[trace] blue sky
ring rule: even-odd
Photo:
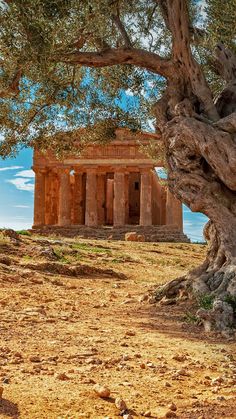
[[[17,230],[20,229],[30,228],[33,224],[34,174],[31,169],[32,163],[32,149],[24,149],[14,158],[4,160],[0,159],[0,195],[1,199],[0,212],[0,227],[9,227]],[[184,223],[184,232],[190,237],[192,241],[203,241],[202,231],[207,219],[203,214],[193,213],[185,206],[183,207]]]

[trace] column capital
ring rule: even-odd
[[[153,169],[153,167],[149,167],[151,166],[147,167],[140,167],[140,171],[141,175],[143,173],[150,173]]]
[[[124,175],[127,171],[127,168],[123,166],[124,167],[114,167],[114,173],[124,173]]]
[[[73,167],[74,173],[76,175],[82,175],[84,172],[85,171],[84,168],[80,167]]]
[[[63,175],[64,174],[69,175],[71,170],[71,168],[69,167],[59,167],[57,170],[59,175]]]
[[[96,167],[88,167],[86,168],[85,169],[86,173],[97,174],[98,170],[98,168]]]
[[[47,173],[48,169],[47,167],[42,167],[32,166],[31,168],[34,172],[36,174],[43,174]]]

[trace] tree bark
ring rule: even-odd
[[[212,96],[201,69],[194,59],[191,52],[188,14],[185,0],[159,0],[165,5],[164,12],[164,17],[173,36],[172,58],[175,65],[175,75],[168,79],[168,85],[165,94],[155,107],[158,128],[162,134],[165,146],[168,171],[168,180],[171,191],[176,196],[192,210],[204,213],[210,220],[206,226],[204,233],[209,245],[207,256],[203,264],[184,277],[176,279],[159,288],[155,293],[156,300],[180,296],[183,290],[199,295],[208,294],[214,299],[212,309],[208,311],[202,309],[197,313],[207,327],[212,326],[218,329],[229,330],[235,320],[233,309],[229,301],[236,303],[236,57],[221,44],[216,47],[216,67],[227,83],[223,91],[214,104]]]

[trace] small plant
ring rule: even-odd
[[[1,232],[0,233],[0,244],[1,246],[6,245],[10,243],[10,238],[6,236]]]
[[[65,249],[57,247],[53,247],[53,251],[58,260],[62,263],[69,263],[69,261],[65,256],[63,251],[65,250]]]
[[[198,298],[198,302],[199,306],[200,307],[206,310],[211,310],[213,306],[214,298],[215,297],[209,294],[204,294],[206,295],[202,295]]]
[[[28,255],[24,255],[22,258],[23,259],[21,260],[28,261],[32,260],[32,256]]]
[[[20,235],[31,236],[31,233],[27,230],[19,230],[15,232]]]
[[[196,325],[200,324],[201,320],[195,315],[192,313],[188,311],[187,311],[184,316],[184,319],[183,319],[186,323],[193,324],[198,324]]]
[[[95,253],[111,253],[110,249],[103,247],[94,246],[90,244],[84,243],[76,243],[71,246],[75,249],[81,249],[79,250],[89,251]]]

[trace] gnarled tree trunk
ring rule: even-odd
[[[211,311],[199,310],[198,314],[207,324],[212,323],[217,329],[228,329],[235,320],[232,306],[227,303],[231,300],[236,302],[236,57],[222,45],[217,46],[216,55],[218,70],[227,83],[226,87],[215,104],[200,68],[191,54],[189,27],[185,1],[174,0],[172,1],[163,1],[165,17],[173,36],[173,60],[175,64],[175,70],[173,76],[169,78],[165,95],[157,104],[155,108],[158,129],[162,132],[165,145],[168,170],[168,180],[171,191],[193,211],[203,212],[210,220],[205,228],[205,236],[210,245],[205,262],[198,268],[190,272],[187,276],[173,281],[160,288],[156,294],[159,298],[177,296],[182,288],[186,288],[198,294],[210,294],[215,300]]]

